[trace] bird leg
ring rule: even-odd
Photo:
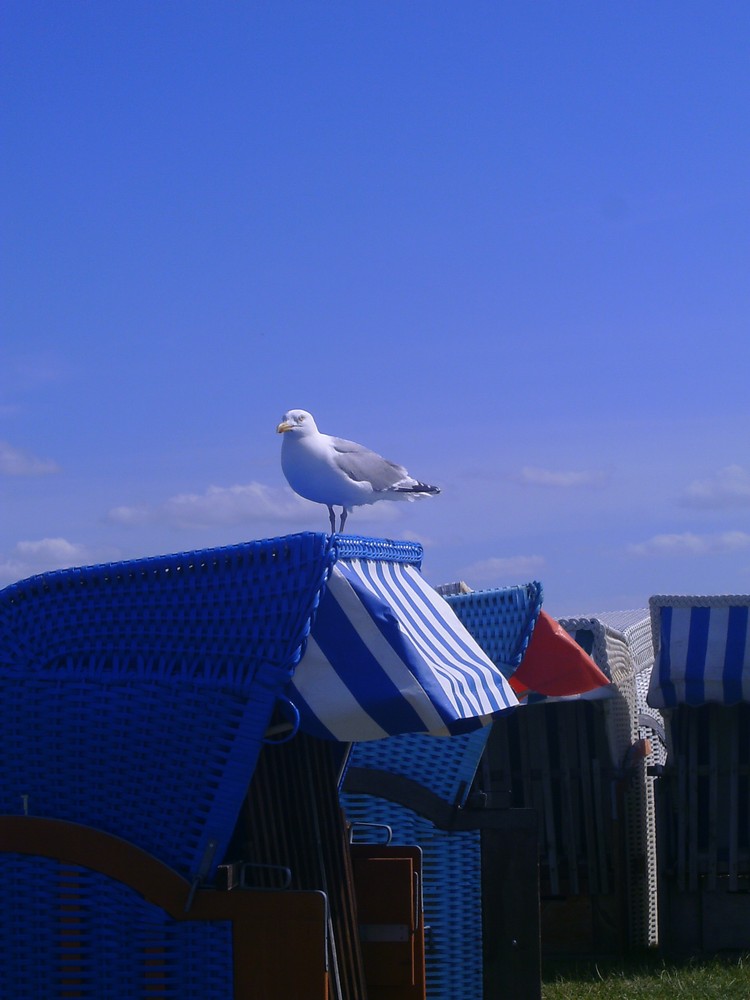
[[[334,534],[336,530],[335,526],[336,522],[335,514],[333,506],[327,504],[328,508],[331,530],[331,534]]]
[[[348,510],[346,507],[342,507],[342,510],[340,520],[340,525],[339,532],[343,533],[345,524],[348,514]]]

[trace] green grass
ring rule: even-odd
[[[543,1000],[646,1000],[746,1000],[750,999],[750,953],[739,956],[692,959],[683,963],[673,963],[654,956],[622,961],[545,963],[543,979]]]

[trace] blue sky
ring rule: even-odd
[[[0,585],[45,569],[176,551],[328,526],[326,510],[291,495],[281,473],[276,423],[289,407],[310,409],[322,430],[362,442],[444,489],[437,499],[356,509],[347,526],[353,533],[422,540],[425,577],[434,584],[462,578],[477,589],[541,579],[549,612],[560,615],[644,606],[651,593],[750,593],[750,279],[750,6],[744,2],[426,2],[46,2],[6,0],[0,11],[0,196],[3,230],[0,319]]]

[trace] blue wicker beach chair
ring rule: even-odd
[[[282,897],[212,892],[197,886],[211,881],[224,854],[277,701],[301,655],[333,558],[332,542],[326,536],[308,534],[220,549],[44,574],[0,591],[0,714],[3,736],[0,758],[0,921],[0,994],[14,998],[172,996],[205,1000],[245,995],[250,981],[267,990],[269,971],[283,991],[286,963],[263,967],[263,957],[282,947],[279,940],[267,938],[273,913],[285,913],[287,932],[300,917],[306,941],[318,936],[319,950],[310,967],[310,995],[325,997],[325,899],[318,893]]]
[[[490,731],[485,729],[474,734],[447,739],[421,735],[408,735],[355,745],[347,778],[350,787],[363,788],[371,777],[371,787],[382,789],[383,795],[343,792],[342,801],[349,822],[353,824],[355,841],[380,836],[372,827],[390,829],[395,844],[414,844],[422,848],[427,996],[449,1000],[478,1000],[483,994],[481,842],[479,829],[461,830],[442,830],[431,817],[420,814],[416,808],[423,807],[427,790],[430,812],[438,799],[438,813],[446,817],[463,805]]]
[[[354,745],[341,799],[356,837],[377,836],[372,827],[389,828],[395,843],[418,845],[422,847],[427,992],[428,997],[449,1000],[476,1000],[484,995],[486,983],[485,955],[496,958],[497,942],[483,941],[482,829],[488,816],[467,808],[468,797],[492,728],[486,727],[480,731],[447,739],[421,734],[409,734]],[[522,660],[541,605],[541,586],[534,584],[486,592],[450,594],[454,587],[440,588],[446,602],[503,676],[510,677]]]
[[[472,731],[516,701],[502,675],[419,576],[421,546],[350,537],[302,534],[216,549],[45,574],[0,590],[0,716],[4,734],[0,766],[0,984],[12,998],[177,996],[184,1000],[239,996],[323,998],[328,992],[328,962],[333,961],[327,898],[310,886],[295,892],[223,891],[212,887],[220,875],[235,885],[236,860],[225,858],[262,747],[270,741],[292,739],[299,725],[330,740],[375,739],[391,733]]]
[[[136,844],[190,880],[209,876],[221,861],[277,699],[299,661],[333,556],[326,536],[309,534],[215,550],[51,573],[15,584],[0,592],[0,710],[4,735],[0,812],[61,819],[89,826]]]

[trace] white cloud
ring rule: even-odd
[[[288,490],[272,488],[260,483],[254,482],[244,485],[236,485],[228,487],[210,486],[202,493],[188,493],[175,495],[159,505],[118,506],[109,511],[108,518],[120,524],[137,525],[149,522],[167,523],[180,528],[260,522],[283,524],[309,522],[312,505]]]
[[[25,557],[34,559],[51,560],[61,566],[65,563],[72,566],[75,560],[79,558],[84,547],[71,542],[61,537],[55,538],[46,538],[34,541],[22,541],[17,544],[16,551]]]
[[[0,441],[0,473],[9,476],[35,476],[51,474],[59,471],[59,466],[54,461],[42,459],[14,448],[8,442]]]
[[[214,524],[236,524],[252,521],[286,521],[310,510],[306,503],[287,491],[276,490],[259,483],[226,487],[210,486],[203,494],[183,494],[172,497],[162,506],[163,514],[170,522],[183,526]]]
[[[711,509],[718,509],[750,506],[750,473],[740,465],[733,464],[722,469],[714,476],[707,479],[694,481],[688,487],[683,498],[683,503],[689,506]]]
[[[128,525],[136,525],[146,523],[155,519],[154,514],[154,510],[145,505],[139,506],[129,506],[123,505],[111,509],[108,513],[108,519],[116,523]]]
[[[521,580],[528,581],[541,571],[545,565],[545,559],[538,555],[519,555],[507,557],[491,557],[474,563],[465,567],[459,571],[460,578],[464,580],[472,587],[478,584],[483,586],[492,584],[498,586],[507,585],[509,581],[515,582]]]
[[[605,475],[601,472],[586,470],[562,470],[556,471],[533,466],[524,466],[519,474],[519,478],[522,483],[527,485],[558,488],[573,488],[589,486],[601,486],[605,480]]]
[[[287,487],[277,488],[256,482],[228,487],[210,486],[201,493],[178,494],[157,505],[120,505],[110,509],[107,515],[108,520],[123,525],[137,526],[149,523],[167,524],[179,528],[200,528],[218,525],[262,524],[283,529],[299,527],[328,530],[328,514],[325,506],[313,503],[300,497]],[[379,504],[357,508],[356,515],[361,525],[392,522],[396,516],[395,504]]]
[[[7,559],[0,557],[0,584],[10,583],[23,578],[52,570],[94,563],[113,556],[111,552],[105,556],[83,545],[77,544],[60,537],[18,542]]]
[[[630,545],[628,551],[632,554],[638,556],[667,555],[710,555],[732,553],[750,548],[750,534],[740,531],[729,531],[723,533],[699,535],[691,532],[656,535],[646,541]]]

